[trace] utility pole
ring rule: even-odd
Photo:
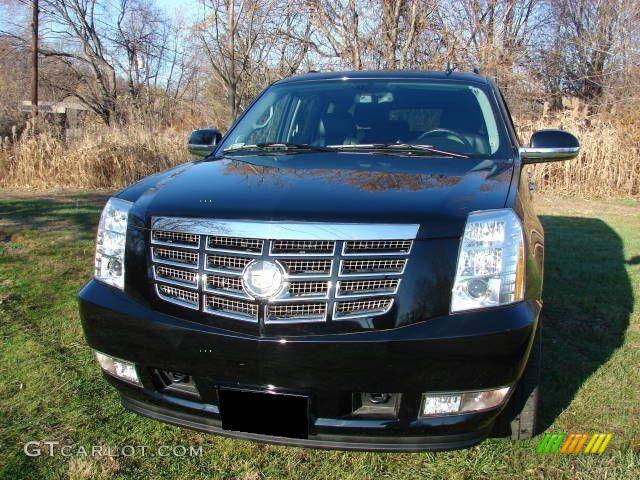
[[[32,21],[31,26],[32,42],[32,75],[31,94],[32,116],[34,119],[38,114],[38,57],[39,25],[39,0],[32,0]]]

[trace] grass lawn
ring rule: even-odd
[[[43,197],[0,195],[0,478],[35,478],[234,478],[247,480],[291,478],[353,479],[474,478],[629,478],[640,478],[640,204],[629,201],[619,202],[543,199],[538,202],[547,238],[543,342],[542,428],[548,432],[610,432],[614,436],[606,452],[600,456],[538,455],[535,450],[540,439],[518,442],[492,438],[469,450],[420,454],[352,453],[279,447],[220,438],[162,424],[123,411],[115,391],[106,384],[83,338],[74,295],[91,275],[94,233],[104,196],[91,194]],[[130,457],[28,457],[22,452],[25,441],[54,440],[86,446],[147,445],[152,452],[160,445],[202,445],[202,457],[154,457],[137,455]]]

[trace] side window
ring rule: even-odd
[[[496,89],[498,92],[500,96],[500,98],[503,104],[508,117],[509,121],[511,124],[512,128],[516,135],[518,140],[518,143],[522,143],[519,134],[512,117],[507,103],[500,89],[496,87]]]
[[[500,146],[500,139],[495,117],[493,113],[492,108],[486,95],[483,91],[474,87],[470,87],[471,91],[475,96],[481,111],[483,119],[482,120],[482,130],[490,147],[490,153],[494,154]]]

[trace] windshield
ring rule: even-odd
[[[442,83],[428,81],[376,80],[355,80],[351,79],[284,83],[270,87],[248,111],[226,138],[218,152],[244,154],[253,147],[271,145],[276,148],[290,146],[323,149],[353,150],[379,148],[383,145],[414,150],[413,145],[431,147],[430,154],[437,155],[442,152],[471,157],[493,157],[503,153],[506,143],[503,129],[497,121],[492,104],[483,90],[473,85],[450,82]]]

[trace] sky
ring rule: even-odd
[[[172,14],[177,13],[187,18],[191,16],[191,15],[195,15],[198,10],[199,4],[198,0],[155,0],[155,4],[161,8],[163,8],[167,13]]]
[[[26,15],[28,12],[28,0],[8,0],[6,1],[0,0],[0,30],[4,29],[13,30],[17,25],[28,24],[29,19]],[[197,15],[201,5],[198,0],[155,0],[152,2],[164,10],[171,15],[178,15],[186,19]]]

